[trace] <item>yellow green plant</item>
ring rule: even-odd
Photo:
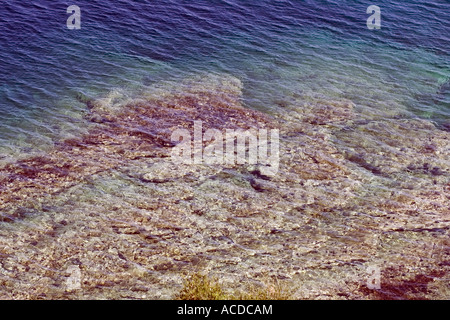
[[[287,300],[292,299],[292,289],[275,279],[268,278],[263,281],[263,285],[248,284],[245,291],[239,291],[232,293],[228,293],[221,286],[216,278],[211,278],[206,275],[199,273],[195,273],[185,279],[182,290],[174,297],[179,300]]]

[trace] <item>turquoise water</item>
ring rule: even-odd
[[[241,79],[244,85],[243,101],[248,107],[268,111],[282,107],[294,95],[351,99],[359,109],[394,111],[408,117],[423,117],[444,126],[450,122],[450,23],[450,5],[448,1],[433,0],[425,4],[419,1],[378,1],[381,11],[381,30],[368,30],[366,9],[372,1],[268,1],[205,1],[76,1],[81,10],[81,30],[68,30],[66,24],[68,3],[64,1],[18,1],[6,0],[2,5],[0,19],[0,160],[50,148],[58,140],[83,132],[89,126],[84,119],[85,105],[77,100],[77,96],[97,97],[114,90],[133,95],[162,80],[176,81],[195,74],[207,72],[231,74]]]

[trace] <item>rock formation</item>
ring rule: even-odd
[[[181,288],[183,276],[200,271],[219,277],[224,286],[230,290],[240,290],[248,283],[272,276],[294,288],[293,299],[430,299],[450,297],[449,277],[450,261],[450,132],[438,129],[432,122],[389,114],[373,116],[346,100],[330,101],[323,97],[293,97],[269,114],[246,108],[241,104],[241,82],[232,76],[206,75],[175,84],[168,83],[148,88],[138,97],[126,98],[113,93],[107,98],[86,101],[92,123],[89,133],[78,138],[61,141],[48,153],[12,162],[0,168],[0,297],[10,299],[106,298],[171,299]],[[170,134],[181,127],[192,131],[193,120],[203,121],[203,128],[230,129],[275,128],[280,130],[280,162],[278,174],[272,177],[263,176],[258,165],[243,164],[213,165],[182,165],[171,162],[170,151],[175,145]],[[380,270],[380,289],[368,287],[371,266]]]

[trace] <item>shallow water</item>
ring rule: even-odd
[[[270,276],[286,281],[297,290],[293,298],[449,298],[449,134],[450,104],[449,24],[450,6],[446,1],[396,3],[381,0],[382,30],[370,31],[366,26],[368,1],[94,1],[77,2],[82,11],[82,30],[69,30],[65,27],[67,2],[59,1],[21,2],[7,0],[0,14],[0,243],[0,296],[8,298],[172,298],[181,287],[181,276],[201,270],[220,277],[232,289]],[[166,158],[169,128],[184,127],[198,117],[210,126],[258,126],[264,123],[281,129],[280,174],[268,180],[248,166],[175,166]],[[384,291],[364,291],[369,266],[382,267]],[[81,290],[67,290],[67,280],[74,265],[81,269]]]

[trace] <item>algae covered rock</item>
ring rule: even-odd
[[[0,277],[2,298],[75,298],[166,299],[175,298],[182,289],[184,277],[200,272],[216,277],[225,291],[243,291],[249,283],[261,283],[272,277],[292,288],[292,298],[373,298],[448,298],[450,202],[450,134],[428,121],[378,113],[372,116],[349,100],[330,100],[324,97],[297,97],[269,114],[243,107],[241,97],[243,85],[239,79],[228,75],[199,75],[178,83],[165,82],[144,88],[137,97],[113,93],[105,98],[86,100],[90,106],[87,111],[93,122],[87,134],[60,142],[48,153],[9,163],[0,168]],[[174,130],[195,131],[195,121],[202,121],[202,134],[209,130],[279,130],[279,162],[276,174],[266,175],[260,163],[204,163],[180,164],[172,161],[171,152],[179,142],[172,139]],[[369,285],[373,275],[370,270],[379,270],[381,290]]]

